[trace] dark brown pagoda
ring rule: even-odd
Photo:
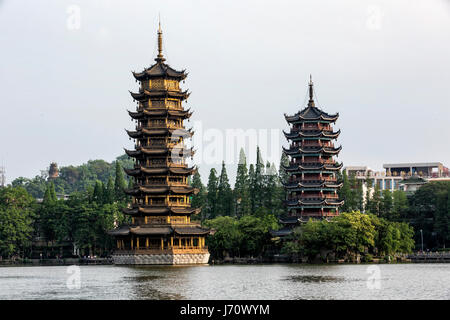
[[[290,177],[285,185],[288,196],[287,202],[288,212],[288,217],[280,221],[287,226],[276,234],[280,236],[290,233],[291,228],[298,223],[307,221],[311,218],[320,219],[326,219],[339,215],[339,207],[343,204],[338,195],[338,190],[342,187],[342,183],[338,181],[337,174],[342,167],[342,163],[338,163],[332,158],[340,153],[341,146],[336,148],[333,142],[340,135],[340,131],[334,132],[332,126],[338,118],[338,114],[330,115],[315,106],[313,84],[311,79],[309,85],[309,101],[307,107],[292,116],[285,115],[286,121],[292,126],[289,133],[283,132],[290,143],[289,149],[283,148],[283,152],[290,157],[290,165],[284,168]]]
[[[158,33],[158,53],[155,64],[139,73],[132,73],[140,85],[139,93],[130,93],[134,100],[139,102],[135,112],[128,112],[137,125],[134,131],[126,131],[135,142],[135,150],[125,150],[127,155],[135,159],[135,168],[124,170],[134,180],[134,187],[125,192],[132,196],[132,203],[123,212],[132,217],[132,224],[123,226],[110,232],[117,239],[117,247],[113,257],[115,264],[204,264],[208,262],[209,255],[205,242],[205,238],[209,231],[190,221],[191,214],[198,214],[201,210],[191,208],[191,195],[199,191],[188,185],[188,179],[196,169],[186,165],[186,158],[193,156],[193,149],[185,149],[184,140],[193,136],[193,131],[185,129],[183,122],[191,116],[192,112],[183,109],[182,102],[189,96],[189,92],[180,90],[180,82],[186,78],[186,71],[176,71],[166,64],[162,52],[162,32],[159,26]]]

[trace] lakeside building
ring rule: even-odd
[[[135,150],[125,150],[126,154],[136,160],[134,168],[124,170],[134,180],[134,187],[125,192],[133,197],[130,206],[122,211],[131,217],[132,222],[109,232],[115,236],[117,246],[113,255],[114,263],[119,264],[207,264],[210,255],[205,244],[205,236],[211,232],[190,220],[191,214],[198,214],[200,210],[191,207],[191,195],[199,191],[188,185],[188,179],[197,168],[187,167],[186,158],[193,156],[193,150],[185,148],[184,139],[189,138],[193,135],[193,131],[185,129],[183,121],[192,115],[189,109],[184,111],[182,103],[189,96],[189,92],[180,90],[180,83],[188,75],[183,71],[177,71],[166,64],[162,51],[162,32],[159,26],[158,33],[158,54],[153,65],[141,72],[132,74],[141,86],[138,93],[130,93],[137,105],[136,112],[128,112],[137,125],[135,131],[126,131],[135,142]]]
[[[366,196],[367,188],[366,181],[368,176],[372,181],[372,183],[370,192],[372,193],[377,184],[380,190],[380,191],[387,190],[393,192],[396,190],[401,190],[410,193],[414,192],[423,185],[432,181],[450,181],[450,176],[449,169],[439,162],[430,162],[426,163],[405,163],[383,164],[384,171],[375,171],[367,166],[347,166],[343,169],[346,173],[348,177],[354,175],[355,178],[363,181],[363,189],[364,197]]]
[[[283,236],[289,234],[295,226],[312,218],[317,219],[329,219],[339,214],[339,208],[344,202],[339,199],[338,191],[342,186],[342,182],[338,180],[337,173],[342,167],[342,163],[335,162],[334,157],[338,155],[342,147],[335,147],[334,143],[341,131],[333,131],[332,125],[338,118],[338,113],[331,115],[315,106],[313,83],[310,79],[309,86],[309,101],[307,107],[292,116],[285,115],[285,119],[291,127],[289,133],[283,132],[290,144],[288,149],[283,147],[283,151],[290,159],[289,166],[283,166],[289,176],[288,180],[284,186],[287,191],[287,201],[288,213],[286,218],[279,221],[286,226],[278,231],[271,232],[275,236]]]

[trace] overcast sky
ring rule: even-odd
[[[78,165],[92,159],[113,160],[133,145],[124,130],[134,128],[126,110],[136,107],[127,90],[137,91],[137,85],[130,71],[140,71],[152,64],[156,54],[156,29],[160,13],[164,35],[164,52],[170,65],[177,69],[187,69],[189,75],[183,87],[193,92],[186,105],[195,111],[190,123],[201,126],[200,136],[210,129],[217,129],[225,135],[226,129],[275,130],[288,130],[283,113],[292,114],[303,108],[309,75],[312,74],[320,107],[327,112],[341,114],[335,128],[342,130],[337,144],[344,146],[338,159],[346,165],[366,165],[381,171],[383,163],[439,161],[450,166],[450,0],[345,1],[327,0],[289,1],[166,1],[61,1],[0,0],[0,160],[6,168],[8,183],[19,176],[33,177],[55,160],[59,166]],[[219,169],[220,165],[194,158],[205,181],[211,165]],[[263,158],[279,159],[279,152],[263,150]],[[207,137],[200,137],[193,145],[208,144]],[[235,170],[231,165],[228,173],[234,182]],[[285,138],[278,134],[280,143],[286,145]]]

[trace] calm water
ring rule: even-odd
[[[380,273],[379,282],[381,288],[376,289],[376,282],[368,282],[369,274],[367,268],[372,265],[274,265],[231,265],[209,266],[163,266],[141,267],[106,266],[80,266],[80,288],[68,289],[67,280],[70,275],[66,266],[42,267],[0,267],[0,299],[450,299],[450,264],[414,264],[378,265]]]

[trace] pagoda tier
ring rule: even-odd
[[[338,191],[342,186],[342,182],[337,180],[337,172],[342,168],[342,164],[335,161],[333,157],[338,155],[342,148],[335,146],[333,142],[340,135],[340,130],[334,132],[332,126],[338,118],[338,114],[330,115],[315,106],[313,95],[313,84],[310,80],[309,87],[309,98],[308,106],[292,116],[285,115],[285,119],[291,126],[290,132],[283,132],[290,144],[289,148],[283,148],[283,152],[290,158],[290,163],[283,167],[289,175],[288,181],[285,182],[284,186],[288,194],[286,202],[288,209],[288,217],[280,222],[292,227],[299,222],[312,218],[328,219],[339,214],[338,208],[343,204],[338,195]]]
[[[194,149],[185,147],[185,139],[191,138],[194,133],[191,129],[186,129],[183,122],[191,117],[192,112],[183,108],[182,102],[188,98],[189,92],[180,90],[180,82],[186,78],[186,71],[177,71],[166,64],[162,52],[162,31],[158,29],[158,54],[155,64],[139,73],[132,73],[140,85],[138,93],[130,92],[133,99],[138,101],[136,111],[128,111],[129,116],[137,123],[134,131],[126,130],[129,137],[134,140],[135,146],[133,150],[124,149],[127,155],[135,159],[135,167],[124,170],[133,180],[133,186],[124,192],[132,197],[132,201],[127,208],[123,209],[124,214],[131,216],[131,225],[123,226],[110,232],[117,239],[117,247],[113,256],[115,263],[120,264],[195,264],[208,262],[209,254],[205,244],[205,238],[209,231],[190,221],[191,215],[200,213],[200,209],[191,208],[191,197],[199,191],[188,184],[188,178],[196,171],[195,167],[187,167],[186,158],[194,156]]]

